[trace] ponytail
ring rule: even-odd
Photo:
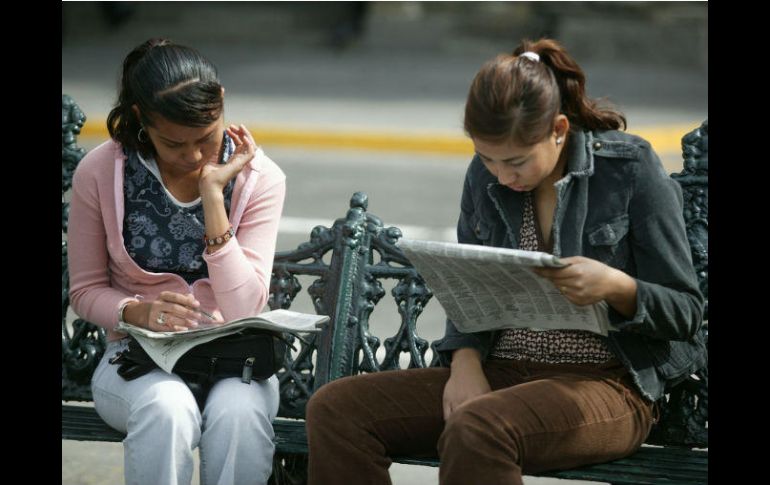
[[[471,84],[465,108],[464,127],[469,136],[494,142],[508,140],[527,146],[539,142],[553,131],[555,117],[562,112],[573,125],[590,130],[626,129],[626,118],[619,112],[607,107],[600,107],[598,103],[585,95],[585,75],[577,64],[555,40],[542,39],[535,42],[526,40],[510,55],[500,55],[483,65]]]
[[[555,76],[562,100],[561,109],[570,121],[588,130],[611,130],[626,129],[626,119],[624,115],[610,107],[601,107],[598,101],[588,98],[585,91],[585,75],[582,69],[576,62],[557,41],[550,39],[541,39],[535,42],[526,40],[512,53],[517,56],[524,52],[529,51],[537,53],[543,63],[550,67]]]

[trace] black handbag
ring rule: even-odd
[[[195,397],[201,410],[211,388],[219,379],[238,377],[245,383],[267,379],[282,367],[287,345],[286,337],[281,334],[258,329],[247,328],[235,333],[223,336],[192,348],[177,361],[172,370],[176,374],[183,379]],[[118,353],[110,360],[110,364],[120,364],[117,373],[126,380],[132,380],[142,376],[158,367],[136,340],[130,336],[127,350]]]

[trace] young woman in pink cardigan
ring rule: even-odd
[[[109,425],[124,432],[125,480],[127,484],[190,484],[193,472],[193,449],[200,447],[202,484],[264,484],[269,478],[274,447],[271,422],[278,410],[279,398],[277,377],[245,385],[239,378],[223,379],[213,386],[201,410],[181,378],[158,369],[131,381],[123,380],[109,359],[127,346],[126,335],[114,329],[120,320],[156,331],[175,331],[194,327],[204,320],[203,312],[225,321],[259,313],[266,304],[278,226],[285,193],[285,176],[278,166],[263,153],[244,125],[224,125],[224,92],[214,66],[197,51],[162,39],[152,39],[135,48],[124,60],[119,97],[107,120],[111,138],[83,158],[74,175],[69,224],[70,295],[73,309],[80,317],[107,329],[108,347],[93,377],[92,388],[96,411]]]

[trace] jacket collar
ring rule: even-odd
[[[561,255],[562,250],[561,223],[568,205],[567,201],[573,191],[570,189],[574,182],[587,179],[594,174],[594,138],[592,133],[576,126],[570,133],[566,147],[568,168],[565,176],[555,183],[557,194],[557,204],[554,217],[554,254]],[[486,192],[493,203],[505,225],[507,237],[506,246],[518,247],[518,234],[522,221],[523,195],[512,190],[496,181],[492,181],[486,185]],[[568,254],[576,253],[581,247],[580,241],[570,241],[567,245]],[[581,206],[585,205],[586,201],[581,200],[588,196],[584,189],[572,195],[584,202]],[[586,215],[581,213],[576,215],[581,229]],[[569,240],[573,239],[573,235],[569,235]],[[578,209],[574,206],[572,210]]]
[[[565,148],[567,151],[568,168],[567,173],[564,178],[581,177],[590,177],[594,172],[594,162],[593,149],[594,139],[591,132],[580,129],[571,130],[568,143]]]

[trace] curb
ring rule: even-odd
[[[400,133],[309,130],[285,127],[257,125],[246,126],[260,144],[271,145],[288,145],[298,147],[337,149],[367,150],[387,152],[413,152],[443,154],[467,155],[473,152],[473,145],[466,136],[453,136],[426,134],[418,135]],[[645,127],[630,132],[649,141],[657,153],[681,152],[681,137],[701,125],[697,122]],[[85,123],[79,134],[84,137],[97,137],[103,139],[109,138],[105,119]]]

